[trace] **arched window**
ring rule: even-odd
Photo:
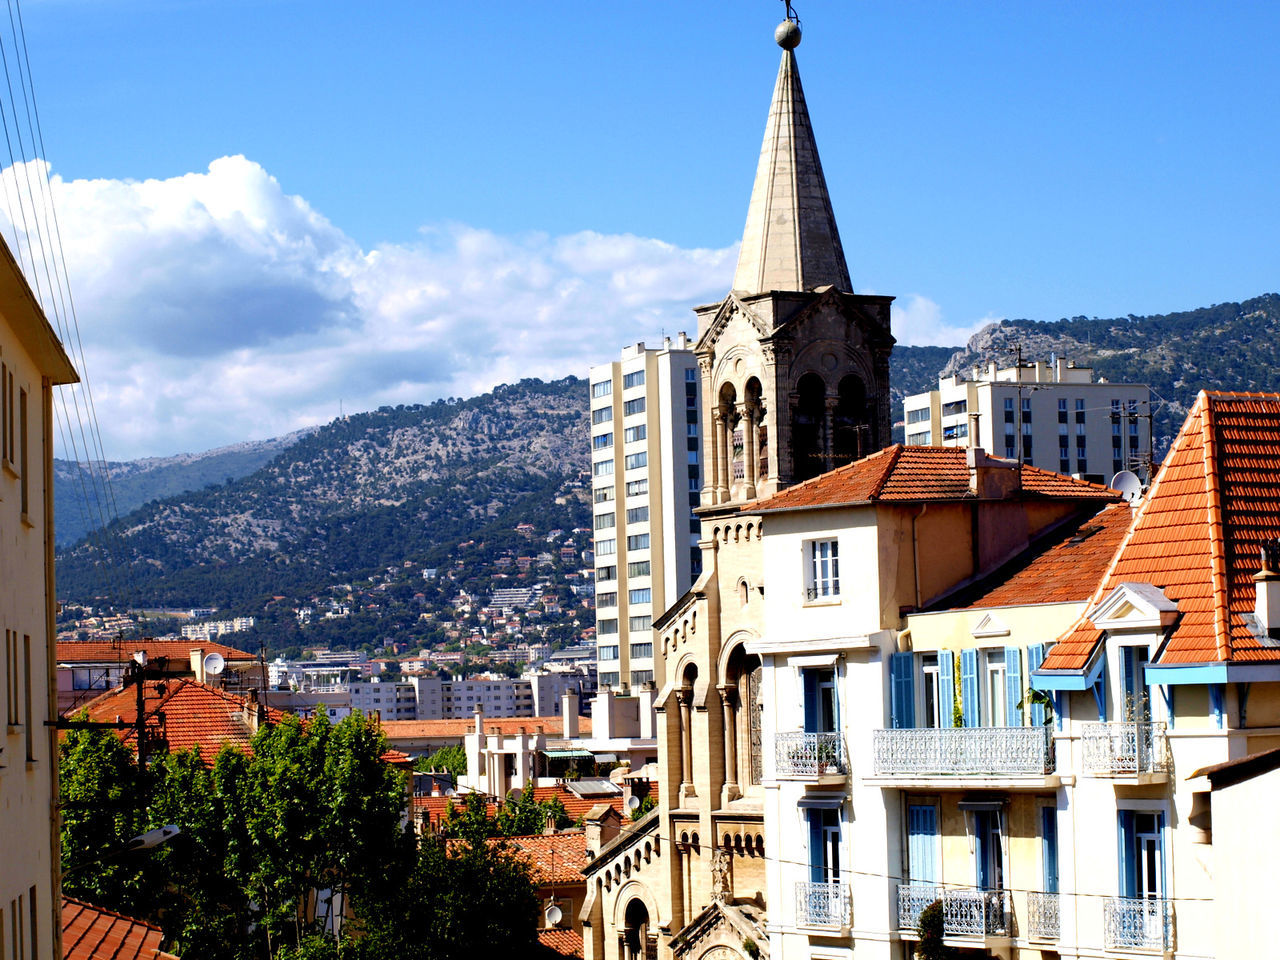
[[[833,459],[836,466],[851,462],[873,452],[877,447],[873,424],[869,414],[865,387],[861,379],[853,374],[841,379],[838,388],[838,399],[833,418]]]
[[[635,897],[628,903],[624,914],[623,953],[624,960],[644,960],[651,955],[656,955],[656,932],[651,935],[649,913],[643,901]]]
[[[822,378],[816,374],[810,373],[801,377],[797,385],[797,399],[792,424],[791,435],[793,479],[796,483],[816,476],[824,471],[825,462],[823,436],[826,388]]]

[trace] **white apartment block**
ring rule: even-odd
[[[375,678],[368,682],[352,683],[349,688],[351,710],[361,710],[367,715],[377,711],[383,720],[417,720],[417,693],[414,684],[407,682],[381,681]]]
[[[471,717],[477,706],[481,706],[488,717],[554,716],[559,712],[564,693],[574,693],[581,703],[595,693],[595,678],[591,669],[583,667],[575,670],[544,671],[528,672],[518,678],[484,675],[455,679],[445,679],[432,675],[412,677],[409,681],[417,691],[417,719],[423,720]]]
[[[224,620],[193,624],[183,625],[180,632],[182,637],[192,639],[215,640],[221,635],[247,631],[255,626],[256,621],[255,617],[239,617],[231,620]]]
[[[1092,368],[1078,366],[1061,358],[1052,363],[1036,362],[1001,368],[991,362],[985,369],[974,367],[968,379],[958,375],[939,379],[938,389],[907,397],[904,401],[905,442],[912,446],[981,447],[993,455],[1021,461],[1045,469],[1107,483],[1121,470],[1131,470],[1148,480],[1151,460],[1151,403],[1149,387],[1139,384],[1120,384],[1094,380]]]
[[[600,687],[635,687],[663,682],[661,658],[655,658],[652,621],[688,589],[700,569],[699,525],[691,510],[698,505],[701,487],[699,427],[699,372],[691,344],[684,333],[655,349],[638,343],[624,349],[620,360],[590,369],[597,647]]]

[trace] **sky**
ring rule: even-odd
[[[614,357],[624,344],[694,328],[691,306],[721,299],[730,283],[780,52],[771,38],[784,6],[777,0],[669,3],[661,0],[330,3],[322,0],[28,0],[22,9],[48,170],[104,452],[113,460],[168,454],[275,436],[349,412],[472,394],[524,376],[561,377]],[[1273,4],[794,1],[805,35],[796,55],[856,292],[895,295],[894,331],[900,343],[954,345],[998,318],[1147,315],[1242,299],[1278,289],[1280,9]],[[21,164],[6,171],[15,190],[31,171]],[[16,229],[0,215],[3,237],[14,245]]]

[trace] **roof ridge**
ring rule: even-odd
[[[894,444],[884,450],[890,454],[886,464],[880,475],[874,483],[868,499],[874,500],[882,493],[885,485],[897,466],[901,459],[905,448],[904,444]]]
[[[79,907],[88,909],[142,926],[159,933],[163,933],[162,928],[142,919],[123,914],[117,911],[107,908],[64,894],[63,900],[74,904]]]
[[[1207,508],[1206,524],[1209,536],[1211,584],[1213,595],[1213,618],[1219,660],[1231,659],[1225,549],[1222,506],[1213,411],[1213,399],[1203,390],[1200,395],[1203,402],[1201,429]]]

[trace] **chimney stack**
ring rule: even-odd
[[[981,446],[972,446],[966,450],[966,462],[969,472],[969,486],[971,494],[982,499],[1006,499],[1018,493],[1021,486],[1021,477],[1019,464],[1015,461],[989,457]]]
[[[1253,578],[1255,586],[1255,614],[1263,630],[1269,638],[1280,640],[1280,539],[1265,540],[1260,546],[1261,568]]]
[[[579,737],[579,701],[577,691],[565,690],[561,698],[561,713],[563,724],[563,736],[567,739]]]

